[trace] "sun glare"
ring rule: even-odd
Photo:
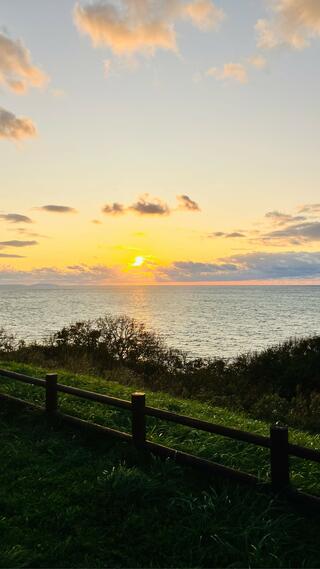
[[[145,261],[145,257],[141,256],[137,256],[132,264],[133,267],[139,267],[143,265]]]

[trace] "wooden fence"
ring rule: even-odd
[[[47,374],[45,380],[6,370],[0,368],[0,376],[20,381],[29,384],[45,388],[45,414],[52,419],[56,418],[72,425],[132,442],[139,449],[148,451],[163,458],[171,458],[180,464],[195,467],[208,473],[217,474],[232,480],[262,487],[287,496],[307,506],[315,506],[320,508],[320,497],[304,493],[293,489],[290,483],[290,456],[298,457],[309,461],[320,462],[320,451],[315,450],[290,443],[288,439],[288,427],[274,425],[270,427],[270,437],[263,436],[193,418],[163,410],[147,406],[144,393],[133,393],[130,401],[124,400],[58,383],[56,374]],[[270,471],[271,483],[263,482],[255,476],[188,453],[173,449],[147,440],[146,417],[152,417],[190,427],[199,430],[270,449]],[[123,432],[93,423],[62,413],[58,411],[58,393],[63,393],[130,411],[132,418],[132,427],[131,434]],[[33,408],[43,410],[43,408],[29,402],[4,394],[0,394],[0,399],[10,401]]]

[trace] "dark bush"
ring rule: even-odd
[[[259,352],[246,353],[228,361],[220,358],[190,358],[185,352],[168,347],[158,333],[146,329],[145,325],[130,317],[107,314],[99,319],[73,323],[56,332],[44,342],[30,344],[18,343],[15,337],[0,329],[0,352],[13,359],[54,367],[65,367],[75,371],[93,372],[105,376],[109,370],[117,371],[117,378],[125,383],[148,387],[155,390],[164,390],[178,396],[195,398],[245,410],[257,416],[273,420],[285,420],[292,424],[306,425],[310,428],[320,428],[320,336],[300,339],[291,339],[284,343]]]

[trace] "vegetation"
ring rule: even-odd
[[[0,354],[12,360],[53,367],[62,367],[78,372],[92,372],[103,377],[117,372],[117,378],[127,384],[137,385],[156,390],[162,390],[179,397],[194,398],[232,409],[243,410],[255,417],[275,421],[283,421],[290,425],[316,431],[320,429],[320,336],[300,339],[291,339],[284,343],[259,352],[249,352],[227,361],[220,358],[190,358],[185,352],[169,348],[158,334],[145,328],[144,324],[125,316],[108,315],[99,319],[74,323],[57,332],[43,342],[26,344],[0,330]]]
[[[1,461],[0,490],[1,517],[0,522],[0,567],[320,567],[320,553],[318,543],[320,515],[310,512],[305,513],[269,494],[227,482],[215,477],[205,477],[192,470],[180,467],[170,460],[164,462],[134,450],[131,445],[111,439],[98,439],[61,426],[54,427],[47,423],[43,413],[29,412],[12,404],[2,402],[0,408]],[[149,418],[148,423],[148,439],[201,455],[264,477],[268,476],[268,450]],[[150,405],[264,434],[268,434],[268,424],[240,413],[192,400],[178,399],[161,392],[147,391],[147,400]],[[130,430],[130,416],[127,412],[60,394],[59,407],[62,411],[125,431]],[[58,370],[60,382],[128,399],[133,388],[114,381],[120,370],[115,369],[109,374],[112,380]],[[320,466],[296,459],[292,463],[294,485],[307,491],[320,493]],[[43,403],[44,389],[1,377],[1,391],[38,403]],[[51,370],[2,359],[1,367],[40,377]],[[293,430],[289,433],[293,442],[320,449],[320,436]]]

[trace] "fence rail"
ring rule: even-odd
[[[0,394],[0,399],[10,401],[39,410],[44,410],[51,419],[57,418],[69,424],[99,433],[116,437],[133,443],[137,448],[149,451],[158,456],[165,458],[172,458],[178,463],[190,466],[240,482],[267,487],[278,493],[282,493],[297,501],[307,505],[314,505],[320,508],[320,497],[297,491],[292,488],[290,482],[290,456],[298,457],[309,461],[320,462],[320,451],[289,443],[288,438],[288,427],[274,425],[270,426],[270,437],[263,436],[159,409],[147,406],[144,393],[132,393],[131,402],[113,397],[65,385],[58,383],[57,374],[47,374],[44,380],[0,368],[0,376],[16,380],[40,387],[45,388],[45,408],[33,404],[6,394]],[[147,437],[146,417],[153,417],[206,432],[270,449],[270,462],[271,484],[264,483],[254,475],[231,468],[203,458],[149,441]],[[119,431],[69,415],[59,412],[58,407],[58,393],[64,393],[87,400],[131,411],[132,421],[131,434]]]

